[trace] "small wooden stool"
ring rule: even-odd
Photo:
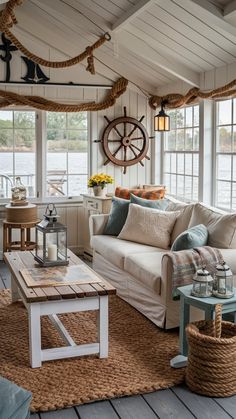
[[[31,228],[34,228],[38,222],[38,220],[34,222],[22,223],[14,223],[4,220],[3,223],[3,252],[6,252],[14,250],[22,251],[35,249],[36,243],[33,241],[31,241]],[[14,241],[12,241],[12,229],[16,229],[20,230],[20,240]]]

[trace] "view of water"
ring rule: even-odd
[[[59,152],[55,153],[47,153],[47,170],[67,170],[70,174],[65,180],[62,186],[62,190],[65,195],[74,196],[78,196],[79,194],[87,192],[87,172],[88,168],[87,161],[87,153],[81,153],[73,152],[67,153]],[[15,153],[15,160],[13,164],[13,154],[5,152],[0,154],[0,173],[7,175],[12,177],[13,169],[15,165],[15,176],[21,176],[23,182],[28,188],[29,195],[35,196],[35,176],[36,168],[35,153],[23,152]],[[63,196],[59,192],[58,196]]]

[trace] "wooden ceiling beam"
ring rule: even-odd
[[[125,12],[116,21],[112,26],[112,30],[113,32],[122,29],[135,18],[142,12],[148,8],[153,2],[154,4],[154,0],[139,0],[137,3],[132,6]]]
[[[230,18],[235,18],[236,14],[236,0],[232,0],[232,1],[224,6],[223,12],[224,18],[228,19],[228,18],[232,19]]]

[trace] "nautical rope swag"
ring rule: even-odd
[[[231,97],[236,96],[236,89],[232,88],[236,86],[236,78],[234,80],[222,87],[206,92],[201,91],[199,88],[195,87],[190,89],[185,95],[178,94],[172,93],[174,94],[168,94],[164,96],[151,96],[149,99],[149,104],[151,108],[155,110],[161,106],[161,102],[166,101],[166,108],[176,108],[192,103],[196,102],[197,98],[206,99],[218,99],[226,97]]]
[[[93,51],[111,39],[110,35],[106,33],[102,36],[92,45],[87,47],[84,52],[70,59],[62,61],[50,61],[42,58],[29,51],[15,36],[10,30],[14,25],[18,23],[14,11],[15,8],[23,3],[23,0],[9,0],[4,10],[0,14],[0,29],[5,35],[23,54],[35,63],[41,65],[48,67],[55,68],[63,68],[72,66],[79,63],[87,57],[88,64],[86,70],[91,72],[91,74],[95,74],[94,62]]]
[[[125,92],[129,81],[124,78],[120,78],[115,82],[113,86],[104,99],[104,100],[99,103],[91,102],[76,104],[71,104],[57,103],[39,96],[26,96],[11,92],[0,90],[0,98],[4,98],[0,103],[0,108],[7,107],[11,105],[22,105],[44,110],[58,112],[69,112],[92,111],[97,111],[105,109],[114,105],[117,98]]]

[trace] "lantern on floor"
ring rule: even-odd
[[[193,278],[193,286],[191,294],[196,297],[200,297],[204,298],[212,296],[213,286],[213,279],[209,272],[207,271],[205,267],[203,267],[197,271]]]
[[[40,265],[45,266],[68,265],[69,261],[67,259],[67,228],[63,225],[57,221],[59,216],[57,214],[56,208],[54,204],[47,205],[43,220],[38,224],[36,226],[36,248],[35,259]]]
[[[224,262],[222,264],[218,264],[216,267],[216,272],[214,275],[213,295],[216,297],[221,298],[230,298],[234,296],[233,275],[231,270],[228,265]]]

